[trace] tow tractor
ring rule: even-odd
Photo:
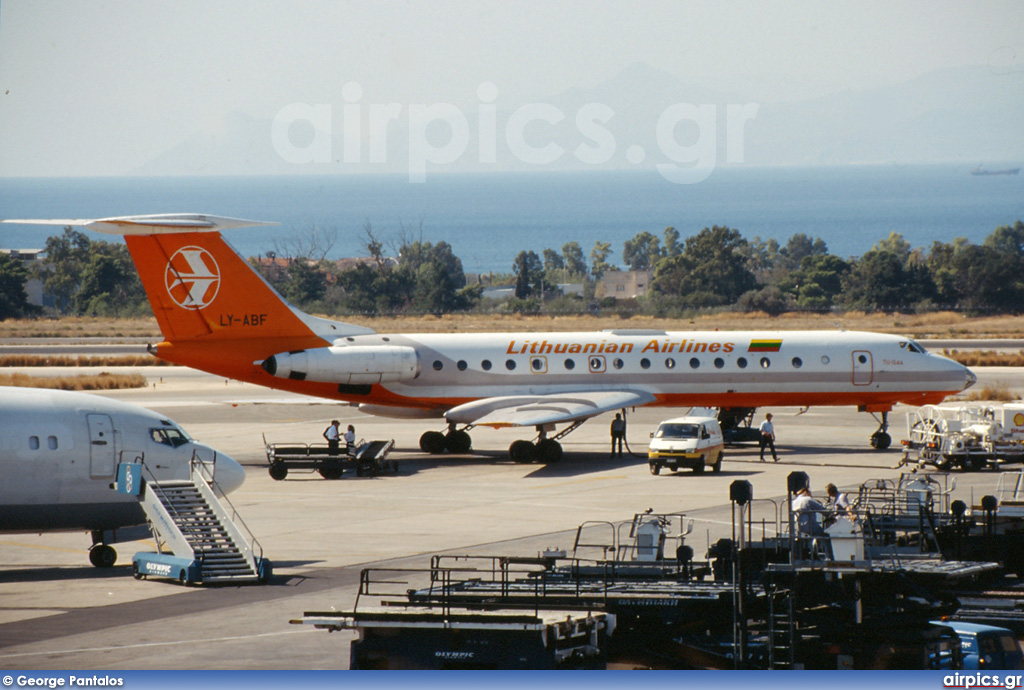
[[[941,470],[956,468],[973,471],[1002,464],[1024,463],[1024,404],[1014,403],[1000,406],[967,405],[953,406],[925,406],[907,414],[907,439],[903,441],[903,457],[900,464],[932,465]]]

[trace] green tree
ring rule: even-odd
[[[664,230],[664,256],[670,258],[679,255],[682,251],[682,247],[679,242],[680,240],[680,233],[674,227],[670,226]]]
[[[591,251],[590,255],[591,273],[596,280],[600,280],[604,273],[615,268],[607,262],[607,258],[611,255],[611,247],[610,243],[597,241]]]
[[[21,260],[13,258],[8,253],[0,253],[0,321],[25,316],[35,311],[33,305],[29,304],[25,288],[28,277],[28,272]]]
[[[543,267],[546,272],[550,273],[554,271],[559,271],[565,268],[565,261],[562,255],[550,248],[543,249]]]
[[[868,311],[894,311],[916,307],[920,302],[933,300],[936,292],[927,264],[920,254],[912,252],[909,244],[897,233],[892,233],[888,238],[881,240],[870,250],[858,259],[843,279],[843,301],[848,307]]]
[[[572,241],[562,245],[562,255],[564,259],[565,266],[571,276],[584,277],[588,272],[587,264],[582,250],[577,242]]]
[[[303,309],[310,309],[314,303],[318,302],[324,298],[328,283],[328,273],[324,266],[309,259],[294,259],[289,263],[285,279],[279,287],[282,294],[289,302]]]
[[[516,277],[515,292],[515,298],[524,299],[531,296],[542,296],[544,275],[543,266],[536,252],[523,250],[514,258],[513,271]]]
[[[64,314],[72,313],[76,295],[81,285],[82,274],[89,257],[89,251],[92,243],[84,233],[66,227],[62,235],[49,237],[46,242],[44,254],[46,258],[38,269],[43,282],[44,291],[54,299],[55,307],[58,312]]]
[[[734,304],[744,293],[756,288],[757,284],[753,274],[748,268],[745,252],[747,244],[738,231],[722,226],[702,229],[697,235],[687,238],[683,253],[676,257],[663,259],[658,265],[651,288],[657,294],[676,297],[685,305],[693,308]]]
[[[841,294],[843,286],[843,278],[850,270],[850,264],[835,255],[814,253],[804,256],[798,269],[789,273],[786,278],[779,283],[779,288],[793,297],[797,308],[810,311],[824,311],[832,308],[837,297]]]
[[[47,238],[46,258],[38,270],[46,293],[54,298],[56,311],[66,314],[117,315],[132,314],[147,310],[145,294],[126,245],[91,240],[84,234],[67,227],[61,236]]]
[[[632,271],[651,270],[665,254],[658,238],[649,232],[643,231],[624,243],[623,256],[623,261]]]

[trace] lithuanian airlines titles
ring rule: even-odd
[[[976,376],[958,363],[927,352],[910,338],[875,333],[834,331],[748,331],[674,332],[650,330],[613,330],[594,333],[422,334],[379,334],[368,328],[307,315],[286,303],[221,236],[220,229],[263,224],[255,221],[189,214],[64,221],[5,221],[80,225],[97,231],[124,235],[165,340],[149,349],[157,357],[217,374],[274,388],[345,401],[370,414],[408,418],[443,418],[448,430],[424,432],[419,445],[427,452],[467,452],[472,445],[468,430],[476,426],[535,428],[535,439],[515,441],[509,451],[515,460],[557,461],[562,455],[559,439],[589,418],[616,409],[639,406],[749,408],[764,406],[850,405],[883,417],[870,442],[877,448],[888,447],[887,414],[895,404],[931,405],[974,384]]]

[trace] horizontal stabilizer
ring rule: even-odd
[[[202,232],[252,226],[273,225],[278,223],[198,214],[157,214],[106,218],[100,219],[5,219],[0,222],[15,224],[35,224],[85,227],[93,231],[121,235],[148,235],[181,232]]]

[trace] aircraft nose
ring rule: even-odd
[[[246,476],[244,468],[231,457],[216,451],[202,444],[195,444],[205,450],[200,455],[205,459],[211,457],[215,458],[213,465],[214,479],[225,494],[229,494],[244,483]]]
[[[973,386],[977,381],[977,376],[969,369],[965,367],[966,379],[965,383],[964,390]]]

